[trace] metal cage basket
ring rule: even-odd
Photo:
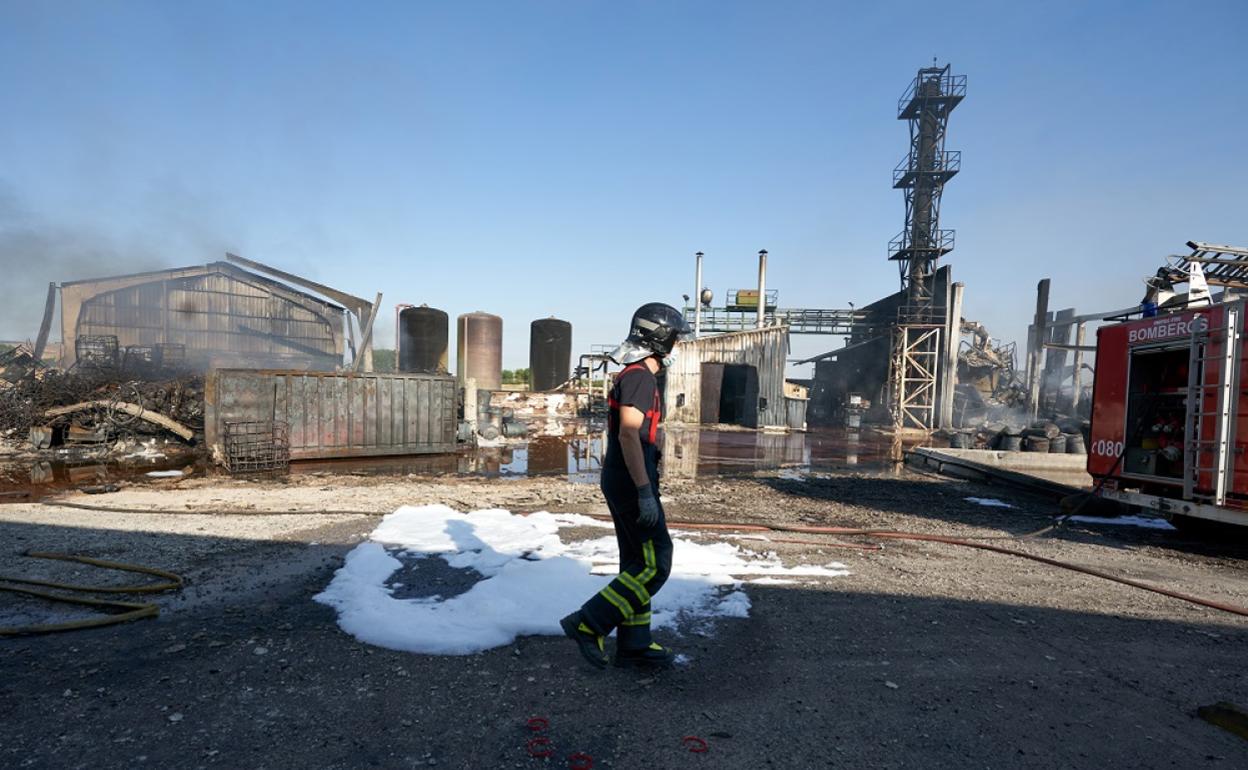
[[[223,432],[226,469],[231,473],[248,473],[285,472],[289,469],[290,453],[288,431],[288,423],[284,421],[246,421],[232,422],[226,421]]]
[[[117,336],[113,335],[86,335],[75,338],[75,356],[79,367],[94,369],[115,369],[120,362],[120,349]]]

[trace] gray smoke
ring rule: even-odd
[[[158,269],[169,266],[168,261],[147,248],[118,242],[111,236],[73,225],[51,223],[26,210],[12,191],[0,181],[0,339],[33,340],[37,334],[42,317],[48,284]],[[59,307],[50,339],[58,339]]]

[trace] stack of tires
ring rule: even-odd
[[[1078,421],[1063,420],[1059,423],[1048,421],[1037,421],[1021,432],[1021,450],[1029,452],[1061,453],[1082,455],[1086,453],[1084,426]]]

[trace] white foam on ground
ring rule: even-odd
[[[148,477],[155,478],[175,478],[183,476],[184,472],[181,470],[164,470],[162,471],[151,471],[144,474]]]
[[[1163,530],[1177,530],[1174,526],[1162,518],[1152,517],[1126,516],[1110,518],[1086,516],[1072,516],[1067,520],[1078,522],[1097,524],[1131,526]]]
[[[619,567],[615,535],[565,544],[558,536],[559,528],[575,526],[610,527],[602,521],[572,514],[537,513],[524,517],[499,509],[461,513],[445,506],[403,507],[385,517],[368,539],[351,551],[327,588],[314,599],[337,609],[340,628],[364,642],[393,649],[430,654],[469,654],[511,643],[519,635],[562,635],[557,621],[602,588]],[[835,577],[850,574],[843,564],[784,566],[774,553],[759,554],[727,542],[702,544],[675,537],[672,575],[653,601],[653,627],[674,627],[678,620],[695,622],[703,633],[712,617],[749,617],[750,601],[739,578],[782,580],[793,577]],[[452,568],[476,570],[483,577],[467,591],[452,597],[396,598],[389,580],[404,564],[395,554],[411,559],[438,556]]]
[[[982,506],[988,507],[1015,508],[1013,505],[997,499],[992,498],[964,497],[965,500]]]

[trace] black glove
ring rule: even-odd
[[[650,484],[646,484],[637,488],[639,508],[638,523],[645,527],[654,527],[659,521],[659,508],[658,501]]]

